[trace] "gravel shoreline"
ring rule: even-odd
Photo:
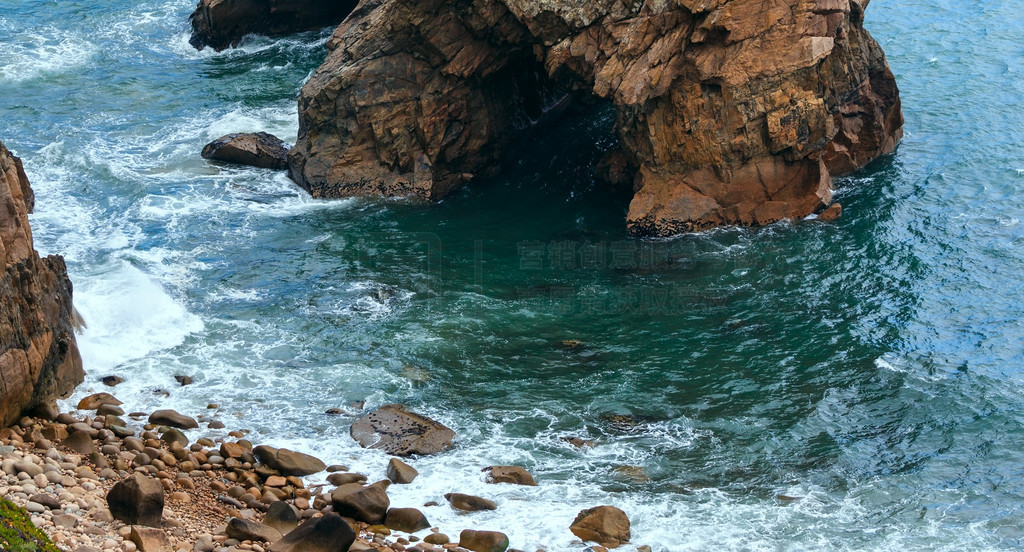
[[[465,531],[451,538],[432,526],[415,508],[389,508],[386,486],[414,476],[416,471],[396,458],[388,468],[388,478],[366,486],[367,475],[348,473],[346,466],[325,466],[318,459],[286,450],[255,446],[244,438],[244,432],[232,431],[220,442],[204,437],[191,442],[176,427],[195,428],[196,420],[172,411],[129,414],[127,422],[116,398],[104,392],[83,398],[76,415],[52,413],[41,418],[25,417],[12,427],[0,429],[0,495],[28,511],[34,524],[47,534],[60,550],[70,552],[271,552],[271,544],[298,524],[341,513],[357,535],[349,550],[393,552],[466,552],[515,551],[502,533]],[[115,485],[139,473],[162,486],[162,519],[158,530],[135,530],[112,512],[107,496]],[[330,485],[307,486],[299,476],[326,471]],[[604,546],[579,542],[582,551],[605,552]],[[286,503],[292,508],[276,507],[273,521],[267,513],[276,502]],[[621,544],[628,542],[628,518]],[[276,516],[285,512],[284,526]],[[452,500],[452,507],[465,507]],[[634,549],[650,552],[643,546]]]

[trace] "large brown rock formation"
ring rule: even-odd
[[[901,136],[902,118],[897,86],[879,46],[862,27],[867,0],[363,0],[330,38],[328,58],[303,88],[299,100],[300,132],[288,159],[293,178],[317,197],[362,195],[415,196],[436,200],[477,175],[491,175],[518,131],[573,100],[599,98],[613,102],[618,111],[617,130],[634,177],[634,195],[626,224],[633,235],[664,235],[728,224],[765,224],[818,211],[831,202],[830,176],[855,169],[894,148]]]
[[[34,197],[20,159],[14,156],[0,142],[0,267],[4,268],[0,276],[0,424],[7,425],[14,421],[25,411],[69,394],[85,377],[72,326],[72,288],[63,259],[59,256],[40,257],[34,248],[28,216],[34,205]]]
[[[209,46],[218,51],[237,45],[246,34],[259,34],[273,36],[318,29],[340,23],[356,4],[355,0],[201,0],[190,18],[193,31],[189,42],[199,50]]]

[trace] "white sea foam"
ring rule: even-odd
[[[89,327],[77,338],[87,372],[99,375],[108,372],[125,362],[143,357],[154,352],[180,345],[188,334],[202,331],[204,323],[172,298],[163,288],[144,273],[127,262],[119,262],[108,271],[81,280],[75,291],[75,303]]]
[[[77,35],[51,28],[29,29],[17,33],[0,48],[0,80],[22,82],[53,74],[68,73],[89,63],[98,52],[98,47],[93,43]],[[5,22],[0,34],[13,33],[12,24]]]
[[[206,123],[205,136],[208,141],[216,139],[226,134],[241,132],[267,132],[273,134],[286,141],[294,141],[298,128],[297,104],[293,100],[261,108],[240,107],[219,115],[212,120],[198,121]]]

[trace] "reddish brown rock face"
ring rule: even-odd
[[[355,6],[357,0],[200,0],[190,19],[193,30],[190,42],[194,47],[201,50],[208,45],[218,51],[237,45],[246,34],[278,35],[320,29],[340,22]]]
[[[862,27],[866,0],[662,0],[655,2],[556,0],[365,0],[332,35],[327,59],[303,89],[299,100],[300,133],[288,159],[293,178],[318,198],[357,195],[417,196],[433,200],[477,176],[492,174],[517,131],[575,99],[594,97],[611,100],[619,111],[617,126],[636,192],[626,222],[633,235],[665,235],[729,224],[753,225],[812,214],[829,204],[831,176],[855,169],[894,148],[901,136],[902,119],[897,87],[880,48]]]
[[[85,378],[72,327],[72,289],[63,259],[57,255],[41,259],[34,249],[28,215],[33,205],[33,195],[20,161],[0,143],[0,265],[4,269],[0,276],[0,425],[5,426],[16,420],[22,412],[59,397],[67,395]]]

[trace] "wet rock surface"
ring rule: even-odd
[[[257,133],[240,133],[226,135],[206,145],[200,154],[203,158],[221,161],[234,164],[246,165],[255,167],[282,170],[287,168],[287,158],[288,146],[280,138],[264,132]],[[192,384],[192,378],[185,376],[175,376],[182,385]],[[179,378],[187,379],[187,383]]]
[[[219,51],[237,45],[246,34],[259,34],[272,36],[319,29],[340,23],[356,4],[355,0],[326,1],[310,0],[201,0],[190,18],[192,28],[191,45],[200,50],[208,46]]]
[[[302,89],[299,102],[300,131],[288,158],[292,177],[316,197],[374,195],[440,198],[462,184],[493,173],[521,131],[577,102],[607,101],[615,105],[623,157],[609,161],[608,180],[632,180],[635,193],[625,222],[631,234],[662,236],[724,225],[759,225],[818,212],[829,204],[831,176],[855,169],[896,147],[903,123],[897,86],[880,47],[863,28],[864,0],[736,0],[663,2],[472,0],[420,2],[409,0],[368,0],[361,3],[331,37],[327,59]]]
[[[13,422],[23,413],[70,394],[76,385],[84,380],[84,372],[74,333],[73,322],[72,288],[63,258],[59,256],[40,257],[34,248],[28,217],[34,207],[35,197],[20,160],[0,142],[0,272],[0,364],[0,424],[5,426]]]
[[[378,449],[397,456],[424,455],[434,454],[451,448],[455,433],[449,428],[440,423],[410,411],[405,406],[392,404],[383,406],[378,410],[355,421],[351,426],[350,435],[364,448]]]

